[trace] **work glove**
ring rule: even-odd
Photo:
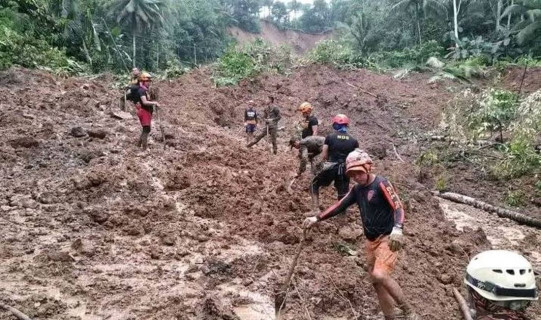
[[[311,217],[309,217],[305,219],[303,223],[303,227],[304,229],[308,229],[313,225],[318,222],[318,218],[315,216]]]
[[[402,246],[403,248],[404,242],[403,233],[401,228],[397,227],[393,227],[393,229],[390,235],[389,241],[390,243],[389,244],[390,250],[394,252],[400,250]]]

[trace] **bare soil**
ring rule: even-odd
[[[390,178],[398,189],[407,207],[406,248],[401,252],[395,276],[423,319],[459,320],[460,314],[451,287],[462,287],[463,270],[471,256],[492,246],[487,236],[492,225],[480,224],[458,230],[446,217],[438,201],[430,195],[431,184],[420,184],[414,163],[425,143],[414,137],[431,129],[439,122],[439,113],[458,85],[452,83],[426,84],[431,75],[417,74],[401,80],[367,71],[339,71],[319,65],[297,69],[291,76],[265,75],[229,88],[214,88],[208,69],[199,69],[178,79],[159,83],[162,110],[154,123],[150,152],[144,155],[134,146],[141,129],[135,116],[124,120],[115,115],[118,92],[110,87],[112,77],[60,79],[39,71],[14,69],[1,73],[0,156],[1,163],[0,222],[0,301],[19,309],[34,319],[92,320],[105,319],[274,319],[274,295],[284,279],[301,236],[301,222],[309,208],[308,175],[293,185],[292,195],[285,190],[297,167],[296,153],[287,147],[291,125],[299,118],[295,108],[304,100],[312,101],[323,129],[328,131],[331,116],[341,111],[352,117],[351,131],[376,160],[376,172]],[[312,231],[300,260],[285,311],[285,319],[327,319],[383,319],[365,269],[366,262],[362,249],[364,241],[356,207],[346,215],[321,224]],[[241,113],[249,100],[255,100],[260,111],[269,93],[275,96],[283,115],[279,154],[272,157],[266,139],[251,149],[245,149]],[[322,196],[325,207],[334,201],[335,193],[328,187]],[[529,237],[538,243],[539,230],[528,229],[521,241]],[[540,320],[541,308],[537,303],[530,312],[533,319]],[[469,180],[457,180],[457,187],[473,185]],[[166,132],[166,149],[162,143],[159,126]],[[15,319],[8,313],[0,310],[0,319]],[[360,92],[355,87],[374,93],[378,98]],[[531,245],[517,249],[533,250]],[[491,190],[489,182],[482,189]]]
[[[301,55],[305,53],[316,46],[317,42],[333,37],[333,32],[327,32],[319,34],[310,34],[294,30],[280,30],[271,22],[262,19],[260,20],[261,32],[257,34],[248,32],[236,27],[230,27],[228,30],[229,34],[237,40],[239,44],[249,43],[259,38],[263,39],[264,41],[277,47],[282,45],[286,45],[291,47],[294,53]]]

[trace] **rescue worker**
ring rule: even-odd
[[[532,265],[521,255],[511,251],[503,250],[488,250],[480,253],[473,257],[467,267],[464,281],[467,286],[470,307],[475,310],[474,319],[479,320],[528,320],[525,314],[525,310],[534,301],[538,299],[535,277]]]
[[[346,163],[346,174],[356,182],[355,186],[339,201],[316,216],[307,218],[303,221],[303,227],[307,229],[316,223],[330,218],[344,211],[353,204],[357,204],[360,211],[360,216],[367,241],[365,245],[365,250],[370,276],[380,304],[385,320],[402,319],[414,320],[419,318],[413,311],[410,304],[406,302],[405,296],[400,286],[391,276],[397,260],[397,252],[403,245],[403,235],[402,230],[404,222],[404,209],[396,190],[386,178],[371,173],[373,163],[368,154],[360,149],[356,149],[347,156]],[[402,314],[395,314],[395,306],[402,310]]]
[[[300,162],[300,164],[295,177],[296,178],[300,177],[305,170],[308,162],[310,162],[311,166],[311,170],[314,176],[321,170],[322,163],[316,159],[321,153],[324,145],[325,137],[317,136],[309,136],[301,140],[296,136],[291,138],[290,143],[290,147],[300,150],[298,155]]]
[[[310,189],[312,200],[312,209],[314,213],[319,212],[319,188],[329,186],[332,181],[337,191],[338,200],[342,199],[347,193],[349,189],[349,179],[345,173],[345,161],[348,154],[360,146],[358,141],[346,132],[349,124],[349,120],[347,116],[343,114],[338,114],[332,120],[334,133],[330,134],[325,138],[321,157],[324,162],[322,171],[317,174],[311,182]]]
[[[157,108],[159,107],[159,103],[155,101],[150,101],[148,94],[148,92],[152,78],[150,74],[146,72],[144,72],[139,75],[138,82],[139,87],[138,87],[135,98],[135,104],[137,111],[137,115],[140,121],[142,128],[142,132],[140,138],[137,145],[146,151],[148,144],[148,136],[151,130],[152,113],[153,113],[155,107]]]
[[[302,113],[304,119],[300,122],[301,138],[303,139],[309,136],[316,135],[318,134],[318,120],[312,113],[313,109],[312,105],[308,102],[304,102],[300,105],[298,110]]]
[[[245,109],[244,118],[244,124],[247,136],[247,143],[249,143],[252,139],[253,141],[253,136],[256,129],[256,127],[258,123],[257,113],[255,109],[253,107],[254,101],[250,99],[248,109]]]
[[[268,134],[270,135],[273,148],[273,152],[276,156],[277,152],[277,139],[278,123],[281,118],[280,110],[274,103],[274,96],[269,96],[267,106],[264,111],[264,118],[266,125],[265,129],[258,135],[257,135],[253,141],[247,144],[248,148],[256,144],[264,137]]]
[[[124,88],[125,91],[123,96],[120,99],[120,104],[121,110],[125,111],[126,105],[125,107],[125,102],[128,101],[134,101],[137,94],[137,92],[139,85],[138,86],[140,71],[138,68],[133,68],[132,71],[129,84]]]

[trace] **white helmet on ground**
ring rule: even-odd
[[[491,301],[536,300],[538,299],[534,272],[531,264],[521,255],[511,251],[503,250],[488,250],[474,256],[468,265],[466,275],[464,282],[470,287],[483,297]]]

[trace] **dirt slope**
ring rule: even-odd
[[[319,41],[331,38],[334,34],[330,32],[319,34],[309,34],[292,30],[280,30],[272,23],[266,20],[260,20],[261,32],[258,34],[247,32],[237,27],[232,27],[228,29],[229,34],[237,39],[240,44],[248,43],[260,38],[274,46],[288,45],[292,48],[294,53],[301,55],[314,47]]]
[[[421,148],[410,136],[433,127],[438,121],[439,105],[452,97],[446,87],[421,85],[430,77],[421,74],[398,82],[389,76],[362,71],[336,71],[319,65],[300,69],[289,77],[265,76],[232,88],[214,88],[208,69],[197,70],[181,78],[159,84],[163,106],[161,116],[168,143],[164,151],[158,129],[153,130],[154,141],[149,154],[140,154],[134,145],[140,130],[136,119],[121,120],[111,116],[117,93],[106,86],[112,80],[105,76],[98,79],[56,79],[42,72],[14,69],[0,75],[5,84],[2,88],[0,156],[2,184],[0,226],[0,301],[16,307],[35,319],[273,319],[273,295],[285,275],[301,234],[300,225],[309,206],[306,175],[288,195],[284,186],[296,170],[296,155],[286,147],[288,129],[280,134],[279,156],[271,156],[265,140],[251,150],[243,148],[242,111],[248,99],[263,102],[269,93],[275,95],[284,115],[283,125],[289,129],[298,116],[296,106],[305,99],[313,102],[325,129],[334,113],[345,112],[353,119],[352,132],[377,160],[376,170],[394,181],[407,206],[407,247],[401,252],[396,276],[423,319],[459,319],[459,311],[452,297],[451,286],[462,287],[462,272],[470,256],[490,246],[482,230],[455,230],[425,186],[417,182],[413,163]],[[366,273],[362,246],[364,242],[356,208],[347,215],[316,226],[300,259],[295,280],[298,291],[289,295],[285,319],[302,319],[307,309],[313,319],[382,319]],[[335,194],[328,188],[323,195],[325,205],[331,204]],[[360,254],[342,257],[344,244]],[[86,134],[80,137],[73,136],[72,129],[80,126]],[[359,92],[354,86],[373,92],[377,98]],[[14,319],[8,313],[0,311],[0,319]],[[393,144],[404,160],[404,164],[394,155]],[[532,309],[532,316],[541,312],[539,305]]]

